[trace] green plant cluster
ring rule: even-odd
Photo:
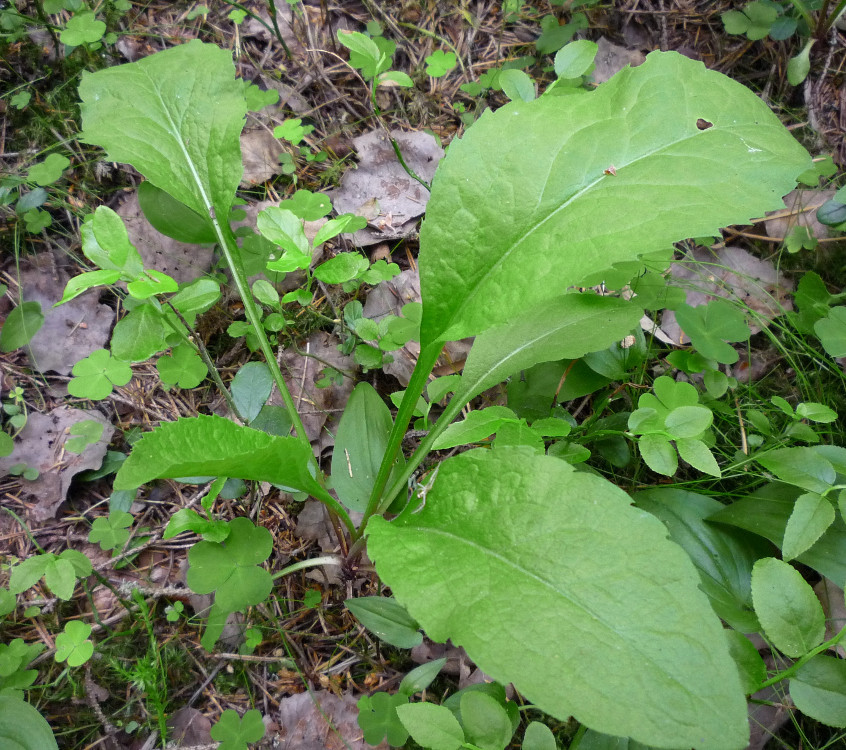
[[[136,441],[127,459],[113,464],[115,492],[131,492],[160,477],[211,483],[199,507],[174,513],[163,538],[190,531],[202,537],[188,552],[187,585],[196,594],[214,594],[201,641],[213,650],[229,615],[262,605],[283,575],[309,567],[354,565],[365,551],[393,596],[350,598],[346,607],[373,635],[396,648],[411,648],[427,637],[459,644],[495,682],[458,691],[441,704],[413,699],[437,679],[443,659],[406,674],[396,694],[378,692],[359,700],[359,723],[367,743],[504,750],[520,732],[521,708],[580,725],[573,746],[614,747],[618,737],[653,747],[742,748],[748,743],[747,697],[770,685],[784,684],[799,712],[835,727],[846,726],[846,662],[829,654],[845,631],[828,632],[821,604],[795,562],[839,584],[846,582],[846,448],[826,443],[837,412],[816,400],[749,402],[728,368],[751,337],[749,309],[727,299],[692,308],[667,273],[673,242],[707,236],[773,209],[811,167],[810,157],[760,99],[742,86],[676,53],[656,53],[591,92],[585,88],[597,45],[572,38],[581,23],[575,15],[568,25],[545,23],[537,50],[554,56],[555,81],[541,94],[519,66],[498,72],[497,82],[511,103],[485,114],[451,145],[434,181],[420,240],[421,300],[378,322],[364,317],[360,302],[351,301],[331,324],[346,327],[345,348],[365,370],[384,366],[388,353],[416,340],[421,350],[408,387],[393,396],[396,414],[368,381],[355,385],[338,426],[330,473],[319,465],[275,355],[297,308],[311,306],[318,284],[350,291],[393,278],[399,267],[352,251],[326,252],[335,239],[365,226],[364,218],[347,213],[327,220],[309,237],[304,222],[323,220],[333,211],[327,196],[303,190],[258,214],[257,231],[234,229],[242,168],[239,137],[252,93],[236,75],[230,52],[196,41],[82,78],[82,140],[145,176],[138,199],[153,226],[178,240],[217,244],[225,263],[222,273],[185,284],[144,265],[118,214],[101,205],[81,224],[82,252],[94,269],[69,281],[62,302],[95,287],[125,285],[124,308],[109,345],[77,363],[67,389],[73,397],[100,400],[132,378],[132,364],[156,357],[162,384],[191,389],[211,375],[239,421],[207,415],[161,424]],[[308,559],[271,573],[272,535],[245,514],[227,521],[216,500],[241,495],[248,480],[322,501],[340,528],[348,554]],[[785,326],[821,344],[820,358],[846,355],[846,309],[815,273],[802,276]],[[225,385],[194,330],[198,318],[219,302],[223,283],[231,283],[244,305],[245,318],[227,331],[259,353]],[[62,601],[93,571],[87,556],[68,550],[37,555],[12,566],[8,590],[0,590],[0,616],[15,610],[15,596],[41,582]],[[19,722],[42,734],[47,724],[19,695],[32,684],[36,648],[14,640],[0,647],[0,733],[16,742]],[[376,87],[414,85],[409,75],[391,69],[393,43],[371,32],[338,32],[376,107]],[[672,309],[691,344],[660,361],[640,325],[644,312]],[[132,514],[115,507],[91,526],[89,541],[114,554],[128,553],[134,532]],[[55,661],[77,668],[93,656],[96,636],[88,623],[70,619],[56,639]],[[259,714],[226,711],[211,732],[224,748],[243,748],[265,734]],[[432,377],[446,342],[476,337],[461,375]],[[0,346],[24,345],[33,326],[23,303],[0,335]],[[550,728],[536,720],[522,730],[522,748],[551,750],[558,745]],[[5,403],[6,448],[26,421],[19,394]],[[134,598],[150,639],[146,655],[153,673],[160,665],[150,613],[140,593]],[[748,636],[758,634],[791,665],[769,671]],[[68,441],[71,451],[97,441],[103,431],[81,421]],[[48,158],[27,180],[56,180],[68,165]],[[447,75],[456,61],[443,52],[427,59],[427,76]],[[298,148],[309,127],[289,119],[277,134]],[[749,491],[720,503],[720,484],[743,475]],[[166,734],[160,688],[145,678],[158,722]],[[83,11],[69,33],[96,44]],[[593,413],[583,418],[566,404],[593,394]],[[425,434],[408,456],[401,446],[411,424]],[[280,296],[274,281],[297,273],[298,288]],[[507,405],[479,402],[493,388],[505,394]],[[243,646],[247,654],[262,642],[256,629]],[[528,706],[505,697],[510,682]],[[266,404],[275,386],[285,406]]]

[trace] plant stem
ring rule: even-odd
[[[378,472],[370,498],[357,534],[354,538],[356,540],[362,536],[370,517],[376,512],[391,473],[404,436],[418,399],[426,386],[430,374],[443,348],[443,342],[436,342],[422,348],[393,425],[383,459]]]
[[[339,566],[343,563],[340,558],[336,556],[324,556],[296,562],[290,565],[273,574],[272,577],[275,580],[296,571],[312,567],[318,567],[324,565],[332,565]]]
[[[177,331],[182,337],[184,341],[196,349],[207,368],[218,389],[226,402],[229,409],[243,424],[247,424],[247,420],[242,416],[236,406],[229,390],[225,385],[205,346],[197,335],[196,341],[192,341],[189,336],[182,335],[182,331]],[[193,332],[191,327],[183,316],[168,298],[166,303],[189,332]]]
[[[836,635],[829,640],[823,643],[800,658],[789,667],[771,678],[763,682],[751,692],[754,693],[779,682],[793,675],[806,663],[811,659],[820,653],[836,645],[846,634],[846,625]]]
[[[268,0],[268,4],[271,9],[271,17],[272,27],[258,15],[242,4],[234,0],[223,0],[227,4],[244,12],[250,17],[254,19],[267,29],[267,31],[274,35],[283,48],[289,60],[293,58],[289,48],[283,38],[277,24],[275,4],[272,0]]]
[[[815,25],[811,14],[803,0],[790,0],[791,3],[804,20],[808,26],[810,33],[813,34],[815,29]]]
[[[821,16],[821,22],[823,26],[822,32],[827,32],[836,21],[839,16],[846,6],[846,0],[840,0],[834,10],[826,17]]]
[[[260,347],[292,422],[293,427],[299,439],[310,445],[303,424],[261,323],[261,315],[253,298],[240,258],[240,254],[232,236],[231,230],[224,233],[223,228],[216,218],[211,217],[218,237],[219,243],[245,309],[245,314],[257,337]],[[317,468],[316,460],[312,457],[315,468]]]

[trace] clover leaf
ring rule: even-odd
[[[276,127],[273,132],[274,137],[283,139],[296,146],[309,134],[314,130],[313,126],[303,126],[301,118],[290,118],[285,120],[282,124]]]
[[[133,522],[133,516],[125,511],[111,511],[108,517],[99,517],[95,519],[90,530],[88,540],[92,543],[99,543],[102,550],[106,551],[124,547],[130,536],[129,528]]]
[[[68,384],[68,392],[75,397],[93,400],[101,400],[107,398],[111,392],[114,385],[121,386],[126,385],[132,377],[132,370],[127,363],[113,358],[110,352],[104,349],[98,349],[74,365],[72,372],[74,376]]]
[[[73,620],[66,623],[63,632],[56,636],[56,650],[54,658],[56,662],[67,661],[68,666],[74,667],[82,665],[92,656],[94,649],[93,643],[88,638],[92,629],[90,625],[77,620]]]
[[[93,12],[85,11],[76,14],[69,20],[66,27],[60,34],[60,41],[69,46],[79,46],[83,44],[92,44],[100,41],[106,30],[106,24],[102,21],[98,20]]]
[[[96,443],[102,438],[103,432],[103,424],[95,420],[83,420],[72,425],[69,431],[74,437],[66,440],[64,446],[66,450],[72,453],[79,454],[85,450],[88,445]]]
[[[363,737],[366,743],[374,746],[379,745],[386,737],[389,744],[394,747],[402,747],[410,735],[400,720],[396,710],[398,706],[405,705],[408,701],[407,696],[402,693],[392,695],[385,692],[377,692],[370,696],[364,696],[358,701],[357,706],[359,710],[358,719],[358,724],[363,733]]]
[[[427,75],[437,78],[445,75],[456,66],[457,62],[456,54],[449,52],[445,52],[442,50],[435,50],[432,54],[425,58]]]
[[[751,334],[742,312],[724,300],[718,299],[703,306],[693,307],[685,304],[678,307],[675,312],[677,321],[695,349],[706,358],[715,360],[722,364],[734,364],[739,358],[737,351],[726,342],[737,342],[747,340]]]
[[[46,157],[44,161],[37,164],[30,168],[27,175],[27,179],[41,186],[49,185],[58,181],[61,177],[63,172],[70,164],[70,160],[61,154],[52,153]]]
[[[40,232],[52,224],[52,217],[48,212],[35,209],[29,209],[23,216],[27,231],[34,234]]]
[[[215,603],[222,611],[233,612],[261,602],[268,596],[272,588],[271,573],[258,566],[269,557],[272,549],[272,536],[267,529],[255,526],[249,519],[241,517],[231,521],[229,535],[223,543],[203,541],[193,546],[189,553],[188,585],[196,594],[216,593]]]
[[[43,577],[46,585],[58,598],[65,600],[71,599],[77,578],[90,575],[92,570],[91,562],[85,555],[75,550],[66,550],[57,556],[52,553],[46,553],[25,559],[12,570],[9,581],[9,590],[15,594],[20,593],[34,585]]]
[[[173,348],[171,355],[164,355],[157,360],[156,367],[163,383],[167,385],[177,385],[181,388],[186,389],[194,388],[204,380],[208,373],[208,369],[204,362],[191,346],[186,344],[177,346]]]
[[[31,95],[30,92],[24,91],[20,91],[9,99],[10,105],[16,109],[24,109],[29,103],[31,99]]]
[[[831,308],[827,317],[820,319],[814,323],[814,330],[827,353],[833,357],[839,357],[846,356],[846,307],[839,306]]]
[[[222,714],[220,719],[210,730],[211,737],[221,743],[217,750],[247,750],[247,744],[257,742],[262,739],[265,733],[265,727],[260,712],[254,709],[248,711],[240,718],[234,709],[227,709]]]

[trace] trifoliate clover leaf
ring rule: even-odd
[[[68,391],[72,396],[94,400],[101,400],[107,398],[115,385],[120,386],[126,385],[132,377],[132,370],[127,363],[113,358],[110,352],[104,349],[94,350],[90,356],[81,360],[74,365],[72,372],[74,376],[68,384]]]
[[[300,118],[287,119],[273,130],[274,137],[283,139],[296,146],[309,134],[314,130],[313,126],[303,126]]]
[[[254,709],[248,711],[240,718],[234,709],[227,709],[222,714],[220,719],[210,730],[211,737],[221,743],[217,750],[247,750],[247,744],[257,742],[263,738],[265,733],[265,727],[260,712]]]
[[[374,286],[380,282],[389,280],[400,274],[400,267],[395,263],[389,263],[384,260],[378,260],[371,265],[371,267],[362,275],[361,279],[366,283]]]
[[[675,312],[677,321],[686,335],[691,339],[692,346],[701,354],[722,364],[734,364],[739,358],[737,351],[726,342],[738,342],[747,340],[751,334],[742,312],[724,300],[719,299],[697,308],[685,304],[678,307]]]
[[[164,355],[157,360],[156,367],[163,383],[167,385],[177,385],[181,388],[186,389],[194,388],[204,380],[208,373],[208,368],[198,354],[194,351],[192,347],[186,344],[175,347],[170,355]]]
[[[241,24],[245,19],[247,14],[246,11],[239,9],[232,9],[227,17],[237,26]]]
[[[66,440],[64,446],[67,451],[76,454],[80,454],[86,449],[88,445],[95,443],[101,439],[103,432],[103,424],[95,420],[83,420],[74,424],[70,428],[69,433],[75,436]]]
[[[69,46],[79,46],[83,44],[92,44],[100,41],[106,30],[106,24],[102,21],[98,20],[92,11],[84,11],[74,15],[68,22],[66,27],[60,34],[60,41]]]
[[[397,716],[396,707],[407,704],[408,698],[400,693],[392,695],[385,692],[377,692],[370,696],[364,696],[358,701],[357,706],[359,710],[358,719],[358,724],[363,733],[364,741],[370,745],[377,746],[386,738],[391,747],[402,747],[410,735]]]
[[[279,207],[287,210],[291,212],[301,219],[308,221],[315,221],[332,212],[332,206],[330,198],[326,195],[321,193],[314,193],[304,189],[295,191],[294,195],[280,203]]]
[[[279,92],[275,89],[262,90],[256,84],[247,84],[245,91],[245,96],[248,110],[254,112],[258,112],[266,107],[277,103],[279,99]]]
[[[442,50],[435,50],[432,54],[425,58],[427,75],[437,78],[445,75],[456,66],[457,62],[456,54],[449,52],[445,52]]]
[[[27,179],[39,185],[44,186],[52,184],[60,179],[64,171],[70,164],[70,160],[61,154],[52,153],[46,157],[44,161],[37,164],[30,168],[27,174]]]
[[[132,515],[123,511],[111,511],[108,517],[99,517],[95,519],[90,530],[88,540],[92,543],[99,543],[102,550],[106,551],[124,547],[130,536],[129,528],[134,520]]]
[[[189,11],[186,17],[186,20],[193,20],[201,16],[206,16],[209,12],[209,6],[202,4],[196,6]]]
[[[73,667],[83,665],[92,655],[94,650],[93,643],[88,639],[92,629],[90,625],[77,620],[73,620],[66,623],[64,631],[56,637],[56,650],[54,658],[56,662],[67,661],[68,666]]]
[[[25,108],[29,103],[31,99],[31,95],[30,92],[25,91],[21,91],[10,98],[9,102],[12,107],[20,110]]]
[[[818,242],[816,238],[812,235],[807,227],[796,225],[785,238],[785,245],[788,251],[792,254],[799,252],[803,249],[812,250],[817,246]]]
[[[258,566],[268,558],[272,549],[272,535],[264,528],[255,526],[249,519],[241,517],[230,522],[230,534],[223,543],[203,541],[193,546],[189,553],[188,586],[197,594],[216,592],[215,602],[219,608],[228,612],[233,612],[261,602],[268,596],[272,588],[272,579],[269,572]]]
[[[34,234],[40,232],[52,224],[52,217],[48,212],[35,209],[29,209],[23,216],[27,231]]]

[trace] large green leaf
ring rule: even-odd
[[[291,437],[276,437],[261,431],[241,426],[218,416],[200,416],[163,424],[141,438],[134,446],[130,455],[122,465],[115,479],[114,489],[133,489],[155,478],[173,478],[195,476],[214,476],[266,481],[312,493],[325,494],[308,470],[311,454],[308,444]]]
[[[753,565],[757,560],[770,554],[772,548],[760,537],[706,521],[708,517],[724,507],[716,500],[703,495],[671,488],[658,488],[634,494],[635,504],[659,518],[668,528],[671,539],[687,552],[700,574],[702,590],[707,594],[716,613],[737,630],[747,633],[758,632],[759,626],[752,607],[751,592],[751,574]]]
[[[700,580],[686,553],[667,539],[665,526],[650,514],[632,507],[626,493],[598,476],[576,471],[564,461],[515,449],[474,450],[445,461],[422,510],[404,513],[391,523],[377,516],[368,525],[368,552],[380,576],[432,639],[462,645],[480,668],[500,683],[512,682],[538,708],[564,721],[570,714],[594,729],[663,747],[744,748],[748,738],[744,695],[719,622],[698,586]]]
[[[0,746],[5,750],[57,750],[58,746],[48,723],[35,708],[18,698],[7,696],[0,696]]]
[[[421,234],[421,286],[426,306],[422,327],[422,343],[462,338],[512,318],[530,305],[549,299],[593,273],[688,237],[714,234],[723,226],[741,223],[781,205],[781,197],[795,186],[795,177],[810,166],[809,156],[761,100],[742,85],[679,54],[653,52],[640,67],[624,69],[592,93],[577,97],[542,97],[532,102],[513,102],[494,112],[486,112],[460,140],[453,142],[436,175]]]
[[[204,217],[209,215],[211,207],[223,221],[227,217],[242,175],[242,158],[239,139],[246,112],[243,83],[236,80],[231,53],[214,45],[191,41],[132,63],[105,69],[92,74],[84,74],[79,88],[83,126],[82,141],[105,148],[109,160],[131,164],[152,183]]]

